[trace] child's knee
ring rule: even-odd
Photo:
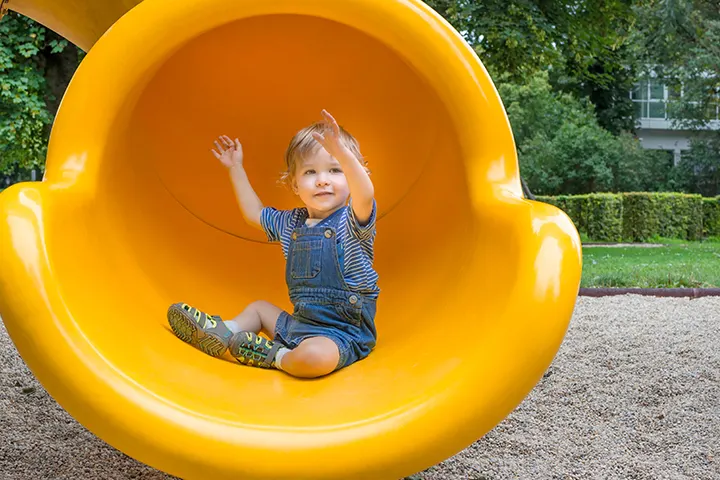
[[[268,309],[268,308],[273,306],[269,302],[262,300],[258,300],[251,302],[248,306],[250,309],[258,313]]]
[[[333,372],[336,368],[338,364],[340,355],[336,343],[329,339],[324,337],[315,337],[304,341],[295,349],[288,353],[283,359],[282,367],[289,373],[296,376],[308,378],[313,378],[323,376]]]

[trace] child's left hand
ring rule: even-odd
[[[342,162],[347,159],[355,159],[354,155],[347,147],[341,139],[339,125],[329,112],[323,109],[322,114],[325,121],[325,127],[323,133],[313,133],[313,138],[320,143],[327,152],[338,161]]]

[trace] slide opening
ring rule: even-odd
[[[491,280],[476,270],[482,259],[492,260],[499,282],[511,282],[515,271],[511,247],[517,239],[503,237],[502,232],[485,230],[471,205],[462,153],[449,113],[423,77],[386,45],[349,26],[310,16],[272,15],[232,22],[190,39],[151,70],[136,101],[124,103],[106,140],[94,206],[87,220],[101,235],[89,242],[102,242],[95,278],[65,283],[70,308],[88,340],[127,378],[179,406],[230,421],[267,426],[335,426],[387,414],[430,398],[444,377],[475,366],[462,365],[460,352],[442,354],[442,343],[430,343],[447,334],[457,335],[457,349],[503,306],[503,298],[478,303]],[[309,383],[209,358],[174,338],[163,316],[169,302],[184,301],[229,319],[251,301],[263,299],[290,310],[284,279],[284,262],[279,246],[267,244],[263,232],[248,227],[242,219],[227,172],[210,152],[213,140],[223,133],[240,139],[244,146],[246,170],[263,203],[284,209],[300,205],[294,195],[276,183],[284,166],[282,156],[294,132],[316,120],[325,107],[358,139],[371,168],[379,209],[376,263],[382,289],[377,320],[379,342],[375,353],[362,362],[323,380],[310,401],[304,394]],[[100,322],[94,308],[105,302],[124,302],[127,311],[112,309]],[[109,287],[89,303],[85,293],[100,281]],[[142,331],[140,336],[119,335],[107,325]],[[468,280],[477,282],[478,298],[466,296]],[[202,376],[206,380],[202,388],[183,380]],[[249,384],[262,394],[246,395]],[[503,252],[488,253],[502,244]],[[496,258],[507,254],[504,264]]]

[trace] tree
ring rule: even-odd
[[[616,137],[598,124],[593,107],[587,99],[580,99],[568,93],[554,91],[549,82],[547,73],[539,72],[520,83],[514,83],[506,76],[501,76],[497,79],[498,89],[506,107],[518,150],[521,170],[531,190],[539,194],[574,194],[607,191],[664,190],[671,186],[672,160],[663,152],[644,150],[638,140],[626,133]]]
[[[650,150],[643,148],[637,138],[626,132],[616,137],[619,146],[620,156],[617,169],[615,173],[614,190],[619,192],[656,191],[680,191],[682,186],[678,183],[674,166],[674,153],[663,150]]]
[[[79,62],[80,52],[57,35],[26,17],[10,12],[0,21],[0,176],[16,176],[34,168],[41,168],[44,164],[50,127],[63,93]]]
[[[720,173],[720,130],[707,128],[719,120],[720,98],[720,9],[716,0],[638,0],[637,15],[641,21],[638,25],[637,41],[640,46],[640,57],[646,68],[644,73],[648,76],[653,75],[672,87],[672,98],[668,105],[668,112],[676,126],[691,129],[694,133],[691,145],[692,151],[683,157],[675,176],[677,184],[684,190],[707,195],[720,195],[719,179]]]
[[[635,18],[631,0],[427,0],[428,4],[445,17],[465,38],[478,54],[494,78],[501,74],[507,74],[510,81],[517,82],[538,71],[547,71],[552,85],[556,89],[591,99],[601,126],[614,133],[634,129],[633,107],[628,95],[636,78],[635,62],[631,39]]]
[[[521,169],[531,190],[539,194],[582,193],[597,190],[610,190],[613,185],[613,165],[617,158],[612,135],[598,126],[590,104],[579,100],[572,95],[553,91],[548,81],[547,73],[539,72],[522,83],[513,83],[508,74],[497,79],[498,89],[508,112],[518,150]]]
[[[674,179],[680,189],[687,191],[701,194],[707,197],[712,197],[720,195],[720,135],[714,135],[703,137],[697,137],[691,143],[691,149],[684,154],[675,172]]]
[[[708,126],[711,120],[717,119],[717,109],[720,92],[720,8],[715,0],[638,0],[637,12],[642,21],[638,24],[637,41],[640,46],[639,57],[646,67],[643,73],[648,76],[653,75],[676,87],[674,101],[668,107],[671,116],[679,126],[700,130]]]

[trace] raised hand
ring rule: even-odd
[[[340,131],[340,127],[334,118],[330,113],[323,109],[322,114],[324,121],[324,129],[322,133],[313,133],[313,138],[320,143],[327,152],[337,160],[341,162],[346,159],[351,158],[355,158],[353,154],[341,140]]]
[[[243,159],[243,153],[242,146],[237,138],[233,141],[227,135],[221,135],[214,143],[217,149],[212,149],[212,152],[221,163],[228,168],[238,165],[242,165]]]

